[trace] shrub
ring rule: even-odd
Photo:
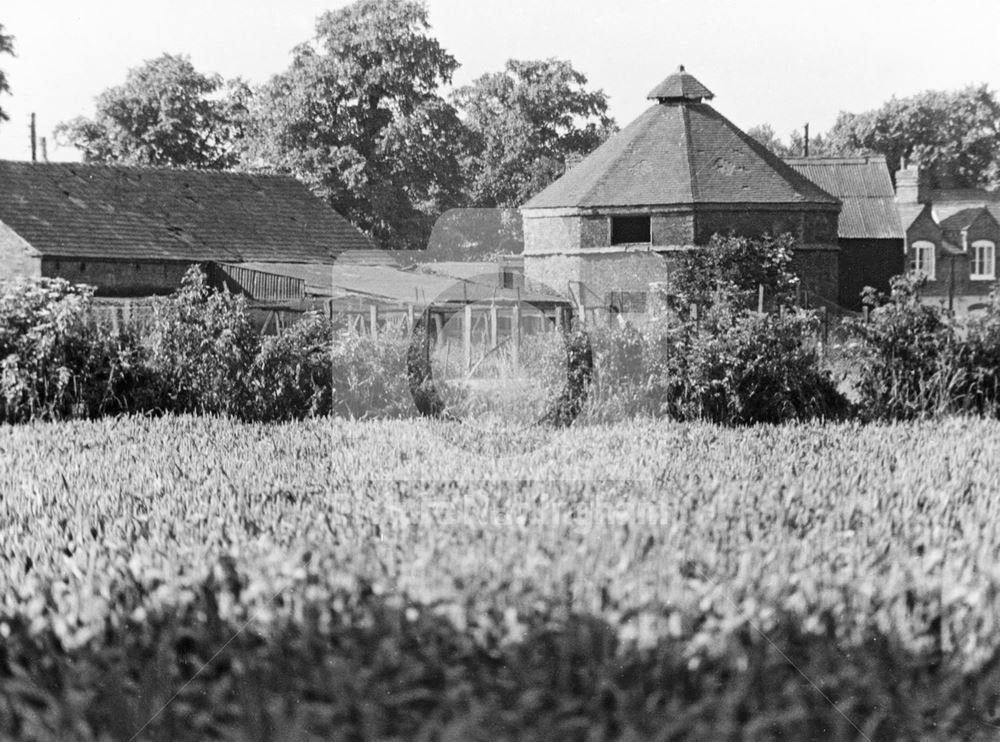
[[[249,408],[246,413],[255,420],[266,421],[290,420],[331,414],[332,409],[333,371],[331,360],[332,328],[330,321],[316,314],[310,314],[277,335],[265,338],[248,374]]]
[[[354,419],[393,417],[414,414],[415,410],[410,392],[407,357],[411,343],[407,333],[385,331],[377,339],[348,332],[338,334],[334,339],[330,359],[332,384],[330,413]]]
[[[772,423],[821,417],[842,417],[847,411],[847,404],[807,341],[816,333],[816,318],[809,312],[791,312],[781,315],[734,311],[728,306],[712,310],[704,321],[651,325],[643,334],[630,325],[596,335],[598,382],[589,411],[597,419],[644,414],[682,420],[708,420],[725,424]]]
[[[6,285],[0,296],[0,419],[13,422],[37,418],[49,419],[112,413],[130,409],[128,390],[135,385],[134,375],[138,373],[136,338],[126,333],[114,333],[90,326],[87,319],[94,290],[85,286],[75,286],[62,279],[17,280]]]
[[[980,318],[958,320],[940,308],[920,301],[919,290],[925,280],[918,273],[894,278],[889,296],[868,292],[865,301],[874,306],[868,323],[854,321],[850,329],[861,341],[857,362],[857,391],[866,417],[902,420],[937,414],[972,413],[996,416],[1000,410],[1000,301],[996,296],[989,310]]]
[[[185,276],[180,289],[172,296],[156,302],[152,328],[146,342],[147,363],[157,382],[156,396],[159,407],[166,411],[210,413],[239,415],[252,407],[249,390],[249,372],[260,347],[260,338],[251,321],[246,301],[243,297],[211,290],[199,268],[191,268]]]
[[[766,297],[775,306],[785,303],[793,296],[799,281],[791,269],[794,250],[794,239],[789,233],[774,237],[768,235],[755,239],[731,235],[725,236],[717,234],[712,236],[708,245],[695,247],[680,254],[673,279],[674,292],[685,305],[709,306],[722,296],[736,303],[749,307],[756,305],[759,286],[764,286]]]

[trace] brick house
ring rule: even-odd
[[[754,236],[790,232],[799,239],[795,267],[806,288],[833,302],[838,298],[839,254],[837,227],[841,202],[789,166],[704,102],[714,95],[682,67],[652,90],[647,98],[655,102],[644,113],[523,206],[525,277],[566,295],[582,308],[605,307],[625,296],[621,312],[642,311],[651,282],[669,282],[671,256],[693,245],[705,245],[716,232]]]
[[[991,292],[997,285],[997,246],[1000,242],[1000,193],[971,189],[930,189],[925,186],[918,168],[908,167],[896,173],[896,203],[906,231],[906,269],[920,270],[927,275],[927,281],[921,292],[923,299],[959,312],[976,311],[989,301]]]
[[[881,154],[857,157],[827,157],[785,158],[788,164],[842,202],[838,223],[838,243],[840,248],[838,304],[855,312],[862,308],[861,292],[867,285],[888,293],[890,278],[905,271],[904,231],[895,200],[895,193],[886,160]]]
[[[223,278],[228,286],[238,288],[240,282],[288,294],[281,264],[332,265],[343,251],[371,251],[371,241],[292,177],[284,176],[59,163],[0,162],[0,280],[17,276],[59,277],[96,286],[98,296],[137,297],[173,292],[189,266],[210,264],[231,275]]]

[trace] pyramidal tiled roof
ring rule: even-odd
[[[232,262],[261,261],[332,264],[339,251],[374,248],[369,239],[291,176],[161,169],[68,163],[36,163],[0,161],[0,221],[42,255],[137,260],[220,261]]]
[[[712,94],[686,71],[671,76],[649,94],[659,101],[565,174],[525,204],[526,209],[553,208],[714,204],[839,204],[838,200],[788,165],[700,99]]]
[[[647,99],[664,102],[678,100],[698,101],[702,99],[710,99],[714,97],[713,93],[693,76],[687,72],[682,64],[676,72],[665,79],[648,94]]]

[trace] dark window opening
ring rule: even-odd
[[[85,262],[81,262],[79,268],[80,273],[85,272],[86,268],[86,264]]]
[[[515,277],[513,272],[505,269],[502,273],[502,288],[507,289],[511,289],[515,288]]]
[[[611,217],[611,245],[642,243],[649,243],[651,239],[650,216],[630,216],[626,217]]]

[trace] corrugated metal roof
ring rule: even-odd
[[[33,163],[0,161],[0,220],[42,254],[61,257],[231,262],[266,261],[331,263],[337,251],[374,248],[369,239],[292,177],[286,176],[63,163]]]
[[[786,162],[824,190],[839,198],[843,202],[838,225],[838,237],[846,239],[903,239],[905,234],[887,165],[883,156],[826,158],[788,158]]]
[[[483,301],[511,302],[517,300],[530,304],[568,304],[566,300],[557,295],[538,291],[503,289],[493,285],[427,273],[382,266],[336,265],[323,267],[297,264],[263,264],[245,263],[245,267],[256,270],[266,270],[304,279],[306,293],[312,295],[342,297],[351,295],[399,305],[411,304],[419,307],[438,302]]]
[[[785,163],[704,102],[657,103],[527,203],[523,208],[643,206],[711,204],[816,204],[835,206],[839,201]]]

